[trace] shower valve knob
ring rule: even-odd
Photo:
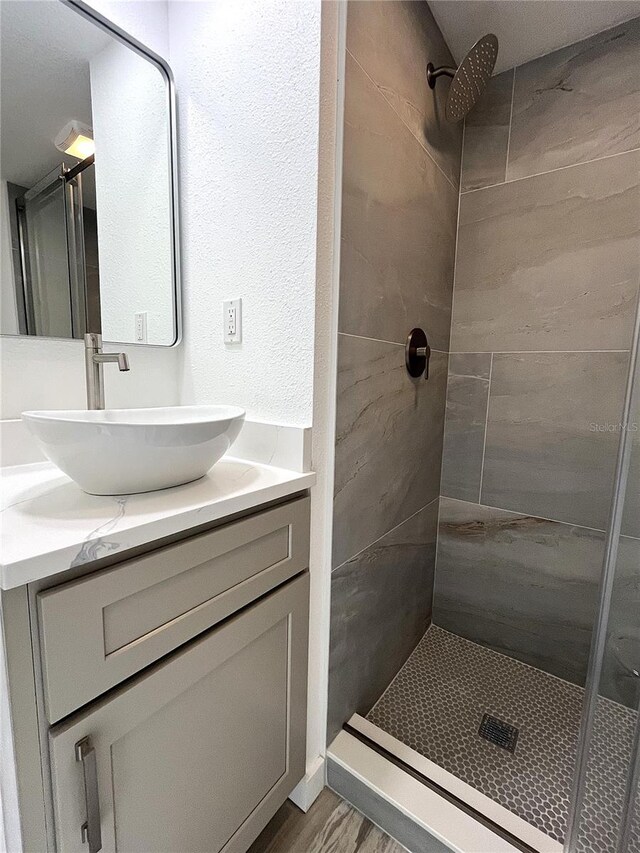
[[[429,363],[431,351],[425,332],[420,328],[415,328],[408,334],[405,350],[405,360],[407,371],[411,377],[416,378],[425,373],[425,380],[429,379]]]

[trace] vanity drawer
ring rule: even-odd
[[[52,724],[309,566],[309,498],[302,498],[123,563],[37,594],[45,706],[49,720]]]

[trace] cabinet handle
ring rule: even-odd
[[[85,737],[75,744],[76,761],[81,762],[83,767],[86,810],[86,820],[81,829],[83,843],[88,842],[89,848],[89,853],[98,853],[102,847],[100,809],[97,776],[97,762],[95,749],[92,745],[89,737]]]

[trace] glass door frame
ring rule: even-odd
[[[565,845],[564,853],[575,853],[580,835],[582,809],[584,801],[590,748],[598,702],[600,679],[605,658],[611,606],[615,581],[622,522],[632,456],[634,430],[629,428],[633,417],[640,405],[640,293],[639,289],[622,415],[612,499],[606,537],[597,616],[592,641],[585,693]],[[634,800],[640,780],[640,708],[638,708],[622,815],[615,853],[625,853],[626,843],[630,831]]]

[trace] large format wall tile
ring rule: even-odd
[[[399,0],[395,2],[380,2],[376,0],[358,0],[348,3],[347,38],[347,49],[351,52],[414,135],[429,152],[454,184],[458,184],[462,138],[462,124],[450,124],[445,117],[445,105],[448,85],[439,85],[432,91],[426,84],[425,67],[430,60],[435,66],[455,64],[428,6],[425,1]]]
[[[607,426],[618,423],[623,403],[628,353],[527,353],[522,354],[494,355],[489,405],[481,502],[506,509],[596,528],[604,528],[607,521],[619,434]]]
[[[639,175],[640,153],[636,152],[462,195],[461,204],[451,341],[452,351],[593,350],[629,347],[639,277],[640,201]]]
[[[489,388],[491,357],[490,353],[452,353],[449,357],[448,379],[441,494],[463,500],[478,501],[479,497]]]
[[[534,61],[516,69],[512,127],[508,169],[508,179],[518,178],[634,149],[640,147],[640,17]]]
[[[439,626],[576,683],[584,683],[603,552],[603,534],[591,530],[450,499],[441,498],[441,507],[433,611],[433,622]]]
[[[438,506],[438,500],[433,502],[376,543],[334,571],[332,577],[332,597],[329,710],[329,742],[353,712],[367,713],[402,665],[424,633],[430,622]]]
[[[441,350],[448,349],[455,249],[458,194],[355,61],[347,54],[343,192],[341,269],[339,331],[402,343],[412,327],[421,326],[426,330],[432,346]]]
[[[392,528],[438,496],[439,490],[446,387],[447,357],[440,353],[432,353],[429,380],[412,380],[406,370],[403,346],[339,335],[333,550],[333,567],[337,566],[369,545]]]
[[[508,149],[514,71],[512,69],[492,77],[478,102],[465,119],[465,129],[461,176],[461,188],[463,192],[499,183],[505,181]]]

